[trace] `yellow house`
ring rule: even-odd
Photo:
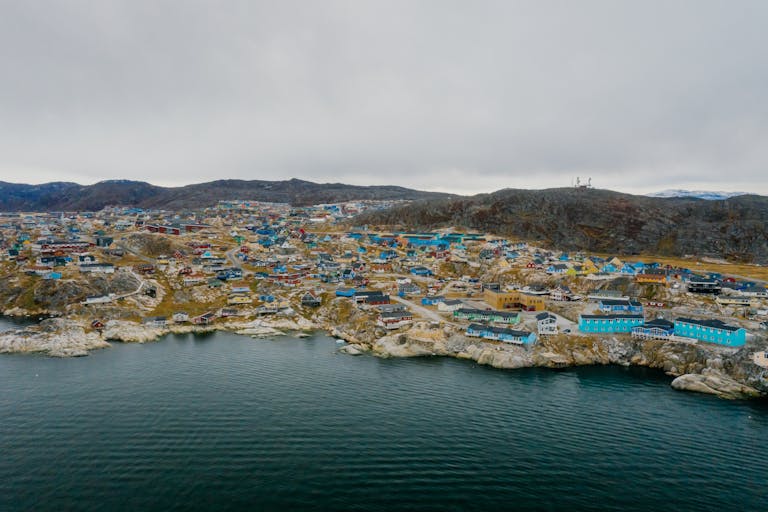
[[[586,274],[591,274],[599,272],[599,270],[592,260],[586,257],[582,263],[584,270],[585,275]]]
[[[527,311],[541,311],[545,309],[545,305],[543,297],[536,295],[530,295],[520,291],[504,292],[499,292],[491,290],[484,290],[484,300],[488,305],[497,310],[510,309],[521,309]]]
[[[245,295],[235,295],[230,297],[229,297],[227,302],[229,305],[233,305],[252,304],[252,297]]]

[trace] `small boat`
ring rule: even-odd
[[[347,343],[346,342],[346,340],[340,339],[336,339],[336,343],[339,344]]]

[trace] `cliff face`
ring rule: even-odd
[[[545,190],[504,190],[489,194],[470,197],[416,202],[404,207],[361,215],[353,221],[358,225],[388,225],[420,230],[453,226],[544,243],[558,249],[628,254],[640,252],[673,256],[692,254],[754,262],[768,262],[768,196],[741,196],[719,201],[709,201],[692,198],[659,198],[629,195],[605,190],[583,189],[549,189]]]
[[[642,366],[659,369],[676,378],[672,383],[674,388],[714,394],[726,398],[750,398],[768,395],[768,370],[755,365],[750,358],[755,347],[746,347],[738,351],[712,346],[664,341],[641,341],[623,337],[593,337],[559,336],[543,339],[531,348],[484,342],[474,338],[468,338],[449,329],[440,332],[417,327],[407,332],[381,338],[369,346],[372,352],[385,357],[410,357],[434,355],[470,359],[482,364],[504,369],[531,367],[565,368],[574,366],[615,364],[626,366]]]

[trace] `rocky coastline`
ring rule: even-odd
[[[540,367],[556,369],[590,365],[642,366],[661,370],[675,379],[670,384],[675,389],[710,394],[729,399],[768,397],[768,369],[755,365],[751,357],[752,348],[730,349],[711,345],[652,340],[641,341],[625,336],[546,336],[530,347],[491,342],[465,336],[457,327],[448,325],[439,327],[426,323],[416,323],[406,330],[390,333],[371,326],[361,330],[358,318],[340,322],[333,315],[317,314],[310,320],[301,316],[268,318],[249,321],[236,320],[201,326],[185,324],[158,327],[125,320],[110,320],[99,330],[91,329],[76,320],[63,318],[50,318],[23,328],[0,333],[0,353],[40,353],[53,357],[87,356],[90,351],[110,347],[110,342],[141,343],[156,341],[169,334],[201,333],[227,331],[255,338],[268,338],[285,335],[303,337],[312,332],[323,331],[348,343],[339,348],[340,353],[351,355],[369,354],[380,357],[426,357],[437,356],[471,360],[479,364],[501,369]]]

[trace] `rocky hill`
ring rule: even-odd
[[[692,254],[761,263],[768,262],[768,196],[745,195],[717,201],[692,198],[660,198],[630,195],[606,190],[568,188],[564,189],[530,190],[505,189],[494,193],[462,198],[454,198],[413,202],[406,207],[365,214],[355,219],[355,224],[399,226],[405,229],[426,230],[452,226],[519,238],[566,250],[585,250],[597,252],[628,254],[650,253],[659,255],[680,256]]]
[[[237,180],[222,180],[179,187],[159,187],[143,182],[120,180],[105,181],[90,185],[62,182],[33,185],[0,182],[0,211],[78,211],[98,210],[108,205],[133,206],[146,208],[181,209],[214,206],[217,201],[227,199],[243,199],[289,203],[293,205],[304,205],[366,199],[382,200],[399,199],[412,200],[449,197],[447,194],[420,191],[396,186],[357,186],[335,183],[321,184],[295,179],[285,181]]]

